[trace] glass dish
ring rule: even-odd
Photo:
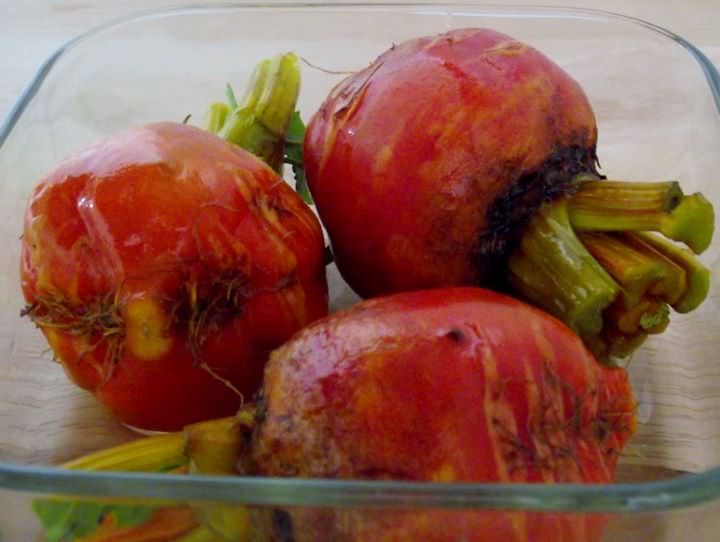
[[[206,105],[221,95],[227,80],[241,86],[258,60],[291,49],[311,63],[304,66],[300,108],[307,119],[341,76],[329,72],[360,69],[394,42],[456,27],[489,26],[534,45],[566,69],[583,86],[595,110],[600,134],[598,152],[606,175],[629,179],[681,179],[688,192],[700,190],[718,207],[720,184],[713,179],[720,167],[720,76],[704,55],[681,37],[642,21],[607,13],[575,9],[484,7],[467,1],[440,5],[401,3],[364,5],[267,3],[181,8],[144,13],[101,26],[70,42],[47,60],[0,128],[0,251],[0,503],[0,541],[35,540],[41,530],[30,508],[33,498],[55,494],[96,497],[159,499],[208,506],[207,502],[241,504],[271,519],[277,540],[315,540],[311,531],[302,532],[302,522],[288,528],[288,509],[316,518],[383,529],[409,515],[458,526],[479,517],[488,524],[504,520],[528,529],[528,540],[545,540],[548,532],[565,532],[547,540],[599,540],[583,522],[600,522],[605,540],[715,540],[720,526],[720,411],[720,300],[718,287],[720,244],[718,240],[701,258],[714,272],[710,298],[692,315],[675,318],[669,332],[651,340],[633,358],[630,370],[639,406],[640,430],[623,459],[618,484],[600,486],[457,484],[211,477],[63,471],[52,466],[81,454],[134,438],[132,433],[117,424],[86,393],[74,388],[51,360],[40,332],[18,314],[23,304],[18,282],[19,241],[24,205],[35,179],[65,155],[98,137],[143,122],[201,118]],[[335,308],[352,301],[352,296],[331,269],[332,303]],[[467,530],[465,538],[473,541],[480,534]]]

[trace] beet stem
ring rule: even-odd
[[[679,313],[688,313],[697,308],[706,298],[709,290],[710,282],[710,272],[691,251],[683,248],[657,235],[643,232],[629,235],[649,245],[684,270],[687,282],[686,288],[676,301],[672,305],[673,309]]]
[[[683,268],[636,237],[622,233],[611,233],[588,232],[577,234],[581,241],[592,255],[623,288],[622,297],[626,308],[636,305],[649,294],[661,298],[665,303],[674,304],[679,300],[687,288],[686,274]]]
[[[287,53],[260,62],[256,67],[246,88],[244,96],[235,104],[213,103],[206,114],[205,126],[208,131],[215,133],[227,141],[237,145],[259,157],[277,172],[282,172],[285,135],[294,112],[300,88],[300,71],[298,59],[293,53]]]
[[[200,526],[179,538],[173,540],[176,542],[219,542],[226,539],[217,537],[219,536],[211,529],[204,526]]]
[[[567,200],[563,199],[540,210],[531,222],[517,250],[512,255],[509,262],[510,280],[515,289],[531,301],[558,317],[583,338],[597,336],[603,327],[602,313],[619,294],[621,288],[585,248],[575,234],[570,224],[567,209]]]
[[[664,331],[669,322],[669,309],[667,304],[655,298],[647,296],[632,305],[627,305],[620,299],[609,308],[605,314],[606,325],[610,321],[621,333],[630,336],[639,333],[658,333]]]
[[[211,133],[218,134],[222,128],[230,112],[230,108],[226,103],[212,103],[206,113],[204,124],[204,128]]]
[[[671,239],[682,242],[692,249],[696,254],[703,252],[710,244],[714,229],[714,212],[711,203],[698,193],[685,197],[677,182],[644,183],[640,182],[587,181],[579,183],[579,190],[570,198],[569,211],[570,221],[577,231],[653,231],[661,233]]]
[[[229,475],[236,474],[236,467],[243,449],[244,440],[241,429],[242,425],[236,417],[219,419],[196,423],[185,428],[184,432],[187,443],[185,452],[189,461],[191,473],[214,475]],[[243,410],[243,414],[249,411]]]
[[[631,183],[577,179],[579,189],[571,196],[547,205],[533,218],[510,262],[510,282],[519,294],[558,317],[579,334],[599,359],[605,361],[629,355],[649,335],[663,332],[669,324],[670,306],[682,314],[694,310],[707,296],[711,274],[693,254],[705,250],[711,241],[714,228],[713,206],[700,194],[684,196],[677,182]],[[685,243],[691,251],[647,230],[658,232],[674,240]]]
[[[168,434],[144,438],[94,453],[82,457],[62,465],[63,468],[77,470],[114,471],[163,472],[179,468],[187,465],[187,458],[185,454],[185,438],[183,433],[170,433]]]

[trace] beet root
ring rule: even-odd
[[[255,409],[256,423],[244,468],[247,474],[294,477],[452,482],[608,483],[613,480],[617,457],[635,428],[634,403],[625,370],[599,365],[577,336],[554,318],[517,300],[483,289],[459,288],[406,293],[367,301],[307,327],[291,341],[274,352],[267,367],[262,395]],[[332,512],[293,510],[288,516],[299,540],[486,540],[491,533],[498,540],[581,540],[596,528],[591,520],[518,513],[402,512]],[[561,532],[572,533],[575,538],[563,538]]]
[[[331,239],[338,268],[351,286],[364,297],[399,291],[460,284],[487,284],[530,215],[545,200],[568,189],[571,178],[581,172],[594,172],[597,130],[593,110],[579,85],[539,51],[498,32],[484,29],[464,29],[402,43],[379,57],[372,65],[342,81],[332,92],[308,125],[304,154],[309,187]]]
[[[304,202],[277,174],[253,155],[198,128],[172,123],[158,123],[125,131],[98,142],[66,160],[40,179],[27,206],[22,250],[21,279],[27,306],[24,311],[44,333],[56,358],[75,383],[89,390],[123,422],[143,429],[176,430],[191,422],[231,414],[260,387],[267,355],[304,325],[327,314],[327,294],[320,223]]]
[[[363,297],[434,287],[473,285],[508,291],[554,314],[580,335],[598,358],[607,361],[628,356],[650,334],[662,332],[668,326],[670,309],[686,313],[699,305],[707,294],[709,273],[695,257],[710,245],[714,227],[714,208],[701,194],[684,195],[677,182],[650,183],[603,181],[596,169],[597,124],[589,101],[578,83],[537,49],[489,29],[458,29],[436,36],[417,38],[392,47],[368,67],[337,84],[308,125],[304,148],[308,184],[330,238],[338,269],[349,285]],[[688,246],[693,253],[682,253],[658,236],[640,239],[636,232],[656,232]]]

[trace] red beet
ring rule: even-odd
[[[41,179],[27,206],[22,254],[22,286],[28,305],[26,312],[44,332],[57,359],[77,385],[90,390],[125,423],[148,429],[175,430],[191,422],[233,413],[240,403],[240,393],[249,398],[260,386],[264,364],[270,351],[307,323],[327,314],[327,289],[324,272],[322,235],[317,219],[296,193],[273,171],[253,155],[206,132],[182,124],[159,123],[122,132],[97,143],[60,164]]]
[[[458,288],[406,293],[367,301],[308,326],[292,340],[273,353],[268,364],[261,399],[255,410],[257,421],[244,469],[246,473],[277,476],[453,482],[612,482],[618,455],[634,429],[634,404],[625,370],[600,366],[575,334],[554,318],[517,300],[484,289]],[[524,514],[458,513],[459,522],[447,523],[454,513],[414,513],[328,512],[290,511],[296,540],[451,540],[556,541],[585,532],[586,520],[537,516],[525,525]]]
[[[655,232],[684,243],[698,255],[710,245],[714,227],[714,210],[702,194],[684,195],[677,182],[637,183],[602,181],[595,170],[597,129],[593,112],[581,87],[553,62],[533,48],[489,29],[465,29],[408,41],[387,51],[367,68],[345,79],[333,90],[309,124],[304,146],[308,183],[330,237],[338,269],[350,286],[363,297],[431,287],[473,285],[508,291],[547,310],[571,327],[602,360],[628,356],[649,334],[662,332],[669,323],[670,306],[681,313],[695,309],[706,297],[710,274],[699,261],[656,236],[642,237],[632,232]]]
[[[308,125],[304,153],[309,186],[329,235],[339,270],[353,289],[363,296],[449,285],[486,284],[498,270],[524,224],[542,202],[567,189],[574,174],[594,171],[596,130],[594,114],[581,88],[559,67],[535,49],[492,30],[466,29],[414,40],[395,46],[366,68],[338,84]]]

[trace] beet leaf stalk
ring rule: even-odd
[[[578,179],[578,190],[571,196],[546,205],[531,221],[517,249],[510,258],[510,280],[515,290],[529,300],[557,316],[580,335],[601,360],[608,361],[631,354],[650,334],[662,333],[669,324],[670,307],[681,314],[697,309],[707,295],[709,284],[709,272],[696,257],[710,245],[714,230],[714,208],[701,193],[685,196],[677,182],[642,183]]]
[[[308,205],[313,203],[306,181],[302,152],[305,127],[299,112],[295,110],[300,88],[301,78],[298,58],[291,52],[269,59],[263,60],[256,66],[242,98],[238,101],[230,83],[226,88],[226,102],[215,102],[210,105],[205,115],[204,128],[231,143],[235,144],[256,155],[282,175],[283,164],[291,165],[295,180],[295,189]]]
[[[712,239],[714,216],[713,207],[702,194],[698,193],[685,197],[677,181],[652,183],[607,181],[587,181],[580,184],[581,188],[572,199],[569,210],[571,222],[577,231],[656,231],[670,239],[684,243],[696,254],[700,254],[708,248]]]
[[[301,79],[298,57],[291,53],[286,53],[260,62],[256,67],[241,99],[237,100],[230,84],[226,90],[227,103],[212,103],[208,110],[205,119],[205,128],[210,131],[256,155],[278,172],[282,169],[286,135],[294,113],[299,92]]]
[[[45,539],[54,542],[85,539],[90,536],[98,542],[130,542],[138,540],[165,540],[177,542],[217,542],[229,539],[226,535],[239,535],[249,532],[249,520],[245,509],[220,505],[187,505],[149,501],[108,499],[104,500],[78,499],[57,496],[34,501],[33,508],[44,527]],[[193,473],[204,474],[233,474],[244,441],[241,430],[254,422],[245,408],[236,417],[224,418],[190,425],[180,432],[144,438],[94,453],[64,464],[62,468],[77,470]]]
[[[43,526],[45,539],[50,542],[91,539],[99,541],[128,542],[142,539],[183,541],[189,535],[196,537],[186,539],[201,541],[202,528],[197,522],[190,508],[175,503],[161,504],[156,501],[121,500],[115,499],[102,501],[58,496],[34,500],[33,509]],[[62,465],[65,469],[99,471],[172,472],[183,472],[187,470],[187,459],[184,452],[184,436],[178,433],[145,438],[88,455]]]

